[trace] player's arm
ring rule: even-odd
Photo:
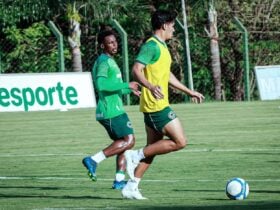
[[[194,91],[188,88],[177,79],[171,71],[170,74],[169,85],[174,88],[183,92],[188,95],[192,97],[194,102],[201,103],[203,101],[204,97],[202,94],[196,91]]]
[[[124,82],[123,83],[119,82],[113,82],[109,79],[105,77],[101,76],[100,75],[97,79],[97,87],[99,91],[116,92],[121,91],[123,89],[128,89],[130,90],[129,84]]]
[[[141,64],[143,63],[136,62],[135,63],[133,66],[132,71],[134,79],[139,82],[142,86],[150,90],[153,96],[157,99],[162,99],[164,97],[159,86],[156,86],[152,84],[146,79],[144,75],[143,70],[145,66],[145,65]]]
[[[128,94],[131,92],[131,88],[129,83],[121,82],[116,82],[116,81],[109,78],[108,76],[109,66],[107,60],[99,63],[96,70],[97,74],[95,78],[96,78],[96,82],[95,80],[97,90],[100,91],[112,92],[112,93],[116,92],[117,93],[121,91],[122,94]]]
[[[140,94],[140,92],[138,90],[140,85],[139,84],[139,83],[133,81],[133,82],[128,83],[124,82],[120,82],[118,83],[110,81],[111,80],[105,77],[98,77],[97,80],[97,86],[99,91],[116,92],[122,91],[121,92],[121,94],[130,94],[132,91],[134,95],[139,96]]]

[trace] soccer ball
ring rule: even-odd
[[[233,200],[241,200],[246,199],[249,193],[249,186],[247,182],[244,179],[240,178],[233,178],[229,180],[226,185],[226,194],[228,197],[229,198]]]

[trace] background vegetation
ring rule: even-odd
[[[79,21],[81,33],[80,38],[81,63],[83,71],[90,71],[93,63],[98,53],[98,48],[96,42],[96,37],[101,25],[110,25],[112,19],[116,19],[121,24],[128,34],[129,50],[129,61],[131,66],[141,44],[146,37],[151,34],[150,23],[150,13],[159,8],[176,10],[179,14],[178,19],[182,21],[181,1],[161,0],[80,0],[73,1],[69,0],[28,0],[24,1],[18,0],[0,0],[0,72],[5,73],[40,72],[51,72],[58,71],[57,64],[57,46],[54,36],[50,31],[47,25],[48,21],[53,21],[63,33],[65,40],[65,63],[67,71],[73,71],[72,62],[73,52],[66,39],[73,34],[71,18]],[[280,65],[280,1],[276,0],[208,0],[188,0],[186,9],[188,16],[190,46],[194,84],[194,88],[205,94],[208,100],[214,100],[214,85],[211,67],[210,39],[205,30],[209,25],[208,15],[209,3],[213,4],[217,12],[217,27],[219,35],[219,41],[221,69],[221,75],[223,96],[222,100],[244,100],[243,63],[243,55],[241,34],[233,20],[234,16],[238,17],[247,29],[249,33],[250,83],[250,88],[252,99],[258,99],[253,68],[258,65]],[[173,57],[173,71],[182,81],[186,81],[184,74],[186,64],[184,58],[184,36],[182,31],[178,26],[176,36],[169,44]],[[173,91],[174,98],[173,102],[183,101],[184,97]]]

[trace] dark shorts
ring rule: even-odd
[[[148,113],[144,113],[144,121],[147,126],[161,133],[162,133],[163,129],[167,123],[168,123],[173,120],[177,117],[175,113],[170,107],[167,107],[162,110],[157,112]]]
[[[120,139],[130,134],[134,134],[134,133],[131,122],[130,121],[127,114],[125,113],[123,114],[113,118],[102,120],[99,121],[105,128],[111,139],[114,140]]]

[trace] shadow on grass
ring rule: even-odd
[[[279,194],[280,196],[280,191],[278,190],[250,190],[250,193],[260,193],[275,194]],[[176,190],[178,189],[172,191],[179,192],[225,192],[222,190]],[[280,210],[280,208],[278,209]]]
[[[58,196],[52,195],[29,195],[11,194],[0,194],[0,199],[3,198],[13,198],[17,199],[26,198],[44,198],[49,199],[47,198],[60,199],[81,200],[89,199],[110,200],[123,200],[123,198],[112,198],[96,196],[65,196],[67,195],[62,196],[56,195]]]
[[[172,191],[179,192],[224,192],[224,190],[203,190],[205,189],[197,190],[190,190],[186,189],[188,190],[181,189],[183,190],[179,189],[181,190],[176,189]]]
[[[43,187],[27,186],[0,186],[0,189],[31,189],[46,190],[59,190],[63,188],[57,187]]]
[[[148,206],[141,208],[143,207],[129,207],[130,210],[135,209],[142,210],[146,209],[153,210],[198,210],[279,210],[280,208],[280,202],[263,202],[255,203],[257,202],[251,203],[249,202],[245,204],[236,203],[238,204],[234,204],[215,206],[173,206],[167,207],[163,206],[153,207],[148,207]],[[236,201],[231,201],[234,202]]]
[[[90,200],[94,201],[101,200],[107,200],[110,202],[119,201],[130,202],[129,208],[126,206],[120,209],[135,210],[182,210],[186,209],[187,210],[280,210],[280,201],[269,201],[251,202],[247,200],[245,201],[236,201],[225,199],[204,199],[209,201],[213,200],[222,201],[221,205],[208,205],[202,206],[194,204],[192,205],[176,205],[176,203],[173,203],[168,206],[162,206],[158,205],[153,207],[153,200],[128,200],[121,198],[106,197],[96,196],[76,196],[62,195],[64,196],[56,195],[30,195],[22,194],[24,195],[16,194],[6,194],[0,193],[0,199],[23,199],[27,198],[36,199],[56,199],[69,200],[73,201],[74,200],[83,202],[85,200]],[[225,200],[229,201],[225,204]],[[70,208],[74,210],[75,208]],[[116,208],[119,209],[121,208]]]
[[[278,190],[250,190],[250,193],[262,193],[275,194],[279,194],[280,197],[280,191]],[[280,210],[280,207],[279,208]]]

